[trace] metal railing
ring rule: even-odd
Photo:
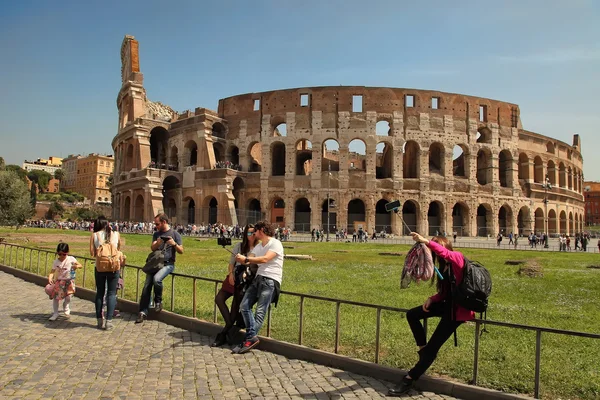
[[[374,362],[379,364],[380,360],[381,326],[381,311],[387,311],[406,314],[407,309],[366,303],[293,292],[281,291],[282,294],[299,298],[298,329],[298,344],[303,346],[304,334],[304,305],[306,299],[310,299],[335,304],[335,331],[333,353],[339,354],[341,327],[340,329],[341,313],[341,306],[353,306],[376,311],[375,326],[375,337]],[[477,385],[479,369],[480,340],[481,326],[484,324],[528,331],[536,332],[535,360],[534,397],[539,399],[540,383],[541,353],[541,345],[542,333],[553,334],[585,338],[600,339],[600,334],[581,332],[488,320],[475,319],[470,323],[474,323],[475,336],[472,377],[471,384]],[[33,272],[34,252],[37,256],[37,261],[35,265],[35,273],[40,275],[41,261],[43,255],[44,275],[47,275],[49,262],[55,260],[55,253],[51,251],[6,243],[0,243],[3,250],[3,265]],[[197,292],[196,285],[198,281],[212,282],[214,286],[214,295],[218,293],[220,280],[173,272],[171,276],[171,292],[169,310],[174,312],[175,296],[175,279],[192,279],[192,317],[197,318]],[[121,269],[123,279],[129,274],[128,270],[135,270],[136,278],[135,300],[139,298],[139,290],[141,267],[127,264]],[[82,286],[85,287],[87,266],[95,261],[89,257],[76,257],[83,261],[83,269]],[[272,318],[271,307],[269,307],[267,315],[267,336],[271,338],[271,326]],[[215,303],[212,311],[213,315],[212,322],[217,323],[217,307]],[[26,268],[27,258],[25,253],[29,252],[29,267]],[[424,319],[424,328],[427,336],[427,319]],[[121,291],[121,296],[125,297],[125,284]]]

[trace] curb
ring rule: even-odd
[[[330,367],[395,383],[399,383],[407,371],[373,363],[300,345],[280,341],[267,337],[260,336],[259,349],[294,359],[298,359]],[[532,399],[527,396],[502,392],[494,390],[462,383],[449,381],[424,375],[414,386],[419,390],[456,397],[465,400],[515,400]],[[202,320],[184,316],[164,310],[159,314],[154,314],[153,319],[182,329],[199,333],[206,336],[214,336],[221,331],[222,326]],[[0,264],[0,270],[28,282],[44,287],[47,283],[47,278]],[[118,299],[119,310],[134,314],[138,313],[138,304],[130,300]],[[78,287],[75,296],[79,298],[94,302],[96,292],[88,289]]]

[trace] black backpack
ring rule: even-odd
[[[483,265],[476,261],[472,261],[464,257],[463,279],[458,285],[450,267],[452,302],[457,304],[471,311],[480,312],[480,320],[484,313],[487,320],[487,315],[488,299],[492,290],[492,282],[490,273]],[[455,347],[457,345],[456,329],[454,335]],[[456,319],[454,304],[453,305],[453,318]],[[485,326],[481,333],[485,331]]]

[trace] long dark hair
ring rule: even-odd
[[[105,233],[105,241],[110,241],[110,237],[112,232],[112,229],[108,221],[105,216],[99,216],[95,221],[93,231],[95,232],[104,231]]]
[[[446,260],[442,258],[437,256],[433,251],[432,253],[433,263],[438,265],[440,272],[443,272],[447,267],[451,268],[450,263]],[[435,236],[429,240],[435,242],[449,250],[453,251],[452,243],[444,236]],[[431,281],[431,285],[433,285],[435,281],[437,291],[441,292],[444,281],[440,280],[435,272]]]
[[[247,255],[250,250],[250,245],[248,239],[248,231],[250,228],[255,229],[255,228],[254,224],[247,224],[244,229],[241,247],[241,254]]]

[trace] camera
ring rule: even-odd
[[[231,238],[227,237],[218,237],[217,240],[218,245],[223,246],[228,246],[232,244],[232,242]]]
[[[400,204],[401,205],[399,200],[395,200],[397,201],[388,202],[390,203],[385,204],[385,210],[388,212],[398,212],[400,208]]]
[[[161,236],[160,238],[163,242],[167,242],[173,237],[169,236]]]

